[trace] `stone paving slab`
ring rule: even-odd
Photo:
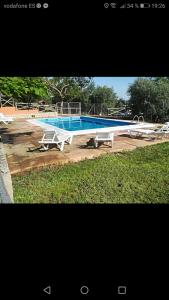
[[[139,147],[143,147],[166,141],[169,141],[169,139],[152,140],[144,138],[132,138],[125,134],[126,135],[115,136],[114,144],[112,148],[106,145],[103,145],[97,149],[93,148],[87,148],[85,147],[88,140],[96,135],[91,134],[87,135],[75,136],[73,137],[73,141],[71,145],[65,145],[63,152],[60,152],[56,147],[45,152],[36,151],[32,152],[27,152],[29,147],[39,147],[38,141],[41,140],[43,132],[41,128],[38,126],[33,125],[24,119],[18,119],[8,126],[4,125],[0,129],[0,134],[2,137],[3,144],[11,174],[15,174],[42,167],[49,165],[58,165],[65,164],[71,162],[77,162],[86,159],[92,159],[98,157],[107,153],[114,153],[124,151],[131,151]]]

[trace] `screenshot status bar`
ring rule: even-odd
[[[104,8],[107,9],[117,9],[115,8],[124,9],[129,9],[133,8],[137,9],[141,8],[142,10],[143,8],[146,9],[150,8],[157,9],[163,9],[167,7],[167,4],[163,2],[159,3],[149,3],[151,2],[143,3],[122,3],[122,4],[115,2],[112,3],[108,2],[104,2]]]

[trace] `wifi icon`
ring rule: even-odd
[[[112,8],[116,8],[116,3],[110,3],[110,5]]]

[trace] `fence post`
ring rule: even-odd
[[[70,110],[70,106],[68,101],[67,105],[68,103],[68,114],[71,114]]]
[[[55,106],[55,112],[57,112],[58,114],[57,103],[56,101]]]
[[[79,113],[81,116],[81,102],[79,102]]]

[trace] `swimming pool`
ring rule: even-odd
[[[150,127],[150,125],[143,123],[139,124],[135,122],[131,121],[115,120],[98,117],[78,116],[66,117],[46,118],[42,118],[31,120],[27,120],[30,122],[35,125],[37,125],[43,128],[44,129],[52,130],[56,130],[62,132],[68,133],[73,135],[77,135],[94,133],[102,131],[102,132],[109,131],[113,132],[114,130],[115,132],[124,131],[132,128],[143,128]]]
[[[123,126],[130,125],[130,123],[128,122],[120,121],[116,120],[112,120],[100,118],[86,117],[81,116],[79,117],[68,117],[50,118],[40,119],[39,121],[49,125],[51,125],[55,127],[69,131],[75,131],[93,129],[99,129],[103,128],[119,126]]]

